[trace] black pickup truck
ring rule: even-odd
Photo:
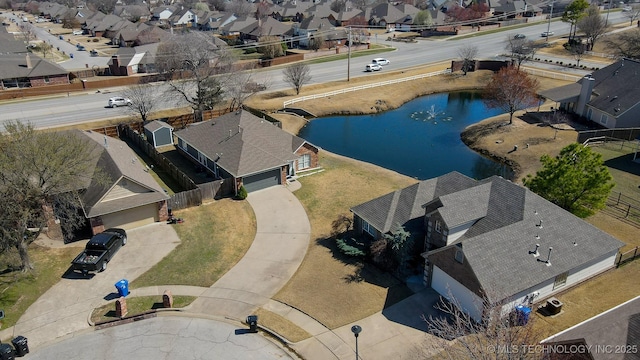
[[[125,230],[117,228],[110,228],[101,233],[96,235],[89,240],[84,251],[75,258],[72,262],[72,270],[80,272],[85,276],[90,272],[97,272],[106,270],[107,264],[119,249],[127,243],[127,236]]]

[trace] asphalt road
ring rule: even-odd
[[[456,58],[458,49],[468,44],[476,45],[479,50],[478,58],[499,59],[505,52],[505,40],[517,33],[521,33],[532,39],[539,39],[541,33],[548,30],[548,22],[542,22],[538,24],[495,32],[478,33],[477,36],[462,36],[457,39],[447,40],[436,39],[432,40],[426,39],[413,43],[389,42],[386,35],[379,36],[371,41],[393,45],[397,50],[380,54],[391,62],[385,69],[399,69],[450,60]],[[113,92],[109,94],[92,92],[83,94],[36,100],[4,102],[0,104],[0,123],[9,120],[18,120],[31,123],[37,128],[46,128],[93,121],[124,115],[121,110],[105,108],[109,97],[118,95],[118,89],[105,89]],[[364,71],[365,65],[371,61],[371,56],[352,57],[350,61],[345,59],[311,65],[311,84],[342,80],[370,75]],[[268,84],[270,90],[290,88],[283,80],[282,67],[269,70],[255,72],[253,76],[256,81]],[[569,32],[569,24],[558,21],[552,21],[550,28],[558,37]],[[609,14],[609,22],[616,23],[628,21],[620,11]],[[175,101],[165,101],[158,109],[175,107],[180,105]],[[87,57],[73,59],[81,62],[98,59],[90,57],[88,53],[84,52]],[[43,35],[53,42],[57,40],[43,30]],[[73,46],[62,41],[63,45]]]

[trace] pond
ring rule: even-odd
[[[500,110],[487,108],[482,100],[480,92],[470,92],[466,91],[436,94],[421,97],[409,102],[397,109],[373,115],[351,116],[337,116],[314,119],[300,130],[299,136],[319,147],[338,154],[378,165],[421,180],[436,177],[455,170],[475,179],[481,179],[494,175],[499,175],[509,179],[513,179],[513,172],[509,167],[482,156],[468,148],[460,139],[460,135],[464,128],[483,119],[500,114]]]

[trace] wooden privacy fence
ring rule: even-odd
[[[616,267],[619,267],[624,264],[628,262],[632,261],[638,256],[640,256],[640,252],[638,246],[633,249],[625,252],[618,255],[616,263]]]

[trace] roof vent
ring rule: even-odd
[[[543,227],[542,223],[543,223],[542,219],[540,219],[538,224],[536,226],[540,229],[544,228]]]
[[[530,249],[529,254],[531,254],[535,257],[538,257],[539,255],[538,248],[539,250],[540,244],[536,243],[535,246],[535,248],[532,252]],[[536,236],[537,239],[539,239],[539,236]]]
[[[537,260],[537,261],[542,262],[546,264],[546,266],[551,266],[550,259],[550,255],[553,249],[554,248],[550,247],[549,248],[548,256],[546,260],[538,259]]]

